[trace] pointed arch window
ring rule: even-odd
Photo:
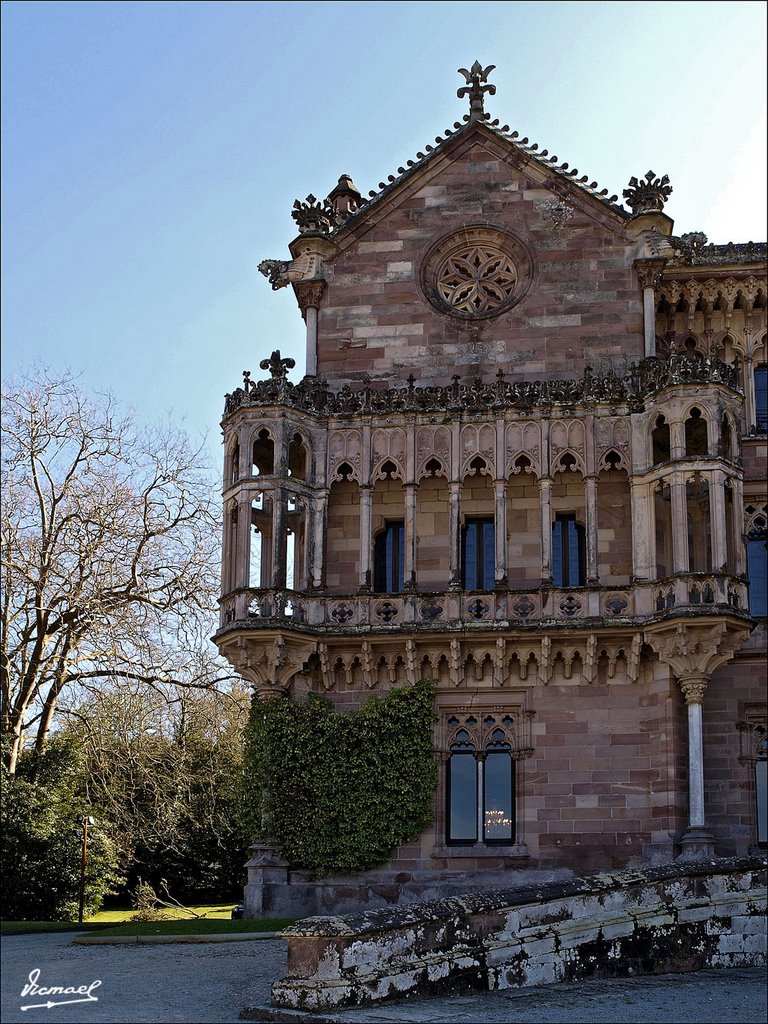
[[[447,811],[447,842],[452,845],[483,844],[511,844],[515,842],[515,762],[512,756],[514,721],[512,715],[470,715],[463,716],[452,715],[447,722],[451,735],[446,779]]]

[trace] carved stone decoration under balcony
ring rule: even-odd
[[[715,619],[708,622],[685,623],[679,622],[651,627],[644,632],[645,640],[656,652],[660,660],[669,666],[682,685],[689,682],[692,688],[685,698],[691,702],[700,702],[709,679],[716,668],[728,662],[750,633],[749,623]]]
[[[635,216],[642,214],[661,211],[673,190],[666,175],[660,178],[655,177],[653,170],[649,170],[643,179],[632,177],[622,195]]]
[[[220,651],[243,677],[252,684],[255,692],[264,697],[287,692],[294,677],[303,670],[308,660],[316,648],[315,642],[279,635],[253,643],[246,637],[236,634],[229,638],[225,638],[219,643]]]

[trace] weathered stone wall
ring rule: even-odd
[[[545,204],[553,199],[552,183],[539,163],[527,161],[481,130],[481,134],[463,139],[432,160],[369,219],[340,238],[340,252],[327,267],[328,285],[318,317],[318,373],[332,381],[349,382],[367,372],[376,380],[403,379],[413,371],[421,383],[449,380],[451,373],[475,372],[491,377],[500,366],[513,376],[534,378],[579,375],[585,363],[623,365],[643,354],[641,293],[633,272],[634,245],[623,233],[623,220],[596,201],[574,194],[567,231],[556,226]],[[425,298],[419,279],[422,264],[434,241],[468,225],[486,225],[505,230],[526,243],[534,263],[534,278],[528,294],[512,310],[497,318],[469,323],[438,313]]]
[[[652,868],[642,872],[605,874],[542,887],[478,894],[348,917],[316,918],[298,923],[282,933],[288,942],[287,976],[272,986],[273,1005],[312,1010],[365,1004],[407,995],[532,986],[592,977],[762,965],[766,963],[766,863],[764,859]]]
[[[724,856],[743,856],[757,847],[754,760],[749,757],[755,752],[754,738],[750,742],[749,731],[742,744],[739,736],[738,723],[748,724],[749,714],[761,711],[764,722],[767,701],[765,651],[764,646],[749,657],[741,656],[715,673],[710,681],[703,705],[705,795],[707,823],[714,833],[717,852]]]

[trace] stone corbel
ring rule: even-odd
[[[305,251],[299,257],[289,261],[284,261],[268,259],[261,262],[258,266],[259,272],[269,280],[273,290],[278,290],[290,284],[307,279],[320,278],[322,271],[322,262],[321,255],[315,252]]]
[[[255,642],[242,637],[238,638],[235,645],[226,651],[227,656],[240,675],[250,683],[258,696],[265,697],[287,694],[294,676],[302,671],[307,660],[316,649],[316,643],[276,635],[269,641]]]
[[[695,700],[701,680],[707,680],[716,669],[730,660],[735,652],[749,636],[750,626],[744,623],[721,620],[705,622],[668,624],[645,631],[645,641],[654,649],[661,661],[668,665],[681,683],[690,679],[691,702]]]

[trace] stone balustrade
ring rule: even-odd
[[[632,588],[593,587],[563,590],[549,589],[477,592],[451,591],[428,593],[317,595],[265,588],[243,589],[227,595],[221,600],[221,628],[236,624],[255,628],[291,626],[309,630],[364,628],[383,633],[402,628],[438,631],[455,627],[458,622],[466,629],[523,628],[543,622],[577,623],[599,619],[606,625],[673,614],[716,613],[725,609],[731,612],[746,609],[749,600],[745,580],[724,574],[679,574],[654,583],[635,584]]]
[[[293,1009],[320,1010],[369,1004],[410,995],[433,995],[475,990],[498,990],[590,978],[726,967],[760,966],[766,964],[766,860],[752,860],[688,863],[609,873],[505,891],[495,891],[377,910],[352,916],[314,917],[296,923],[281,933],[288,943],[287,975],[272,986],[272,1005]]]

